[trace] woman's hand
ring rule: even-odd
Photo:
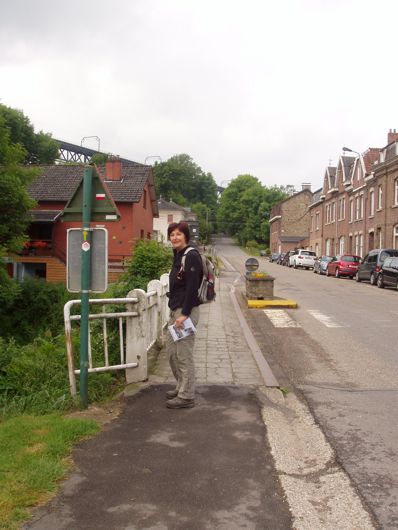
[[[184,322],[188,317],[184,315],[181,315],[176,319],[175,324],[176,327],[181,329],[184,328]]]

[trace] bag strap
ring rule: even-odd
[[[194,247],[187,247],[186,250],[185,250],[181,260],[181,268],[180,270],[184,271],[185,269],[185,264],[186,256],[191,250],[195,250]]]

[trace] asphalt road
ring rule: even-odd
[[[259,258],[261,270],[268,272],[275,277],[274,295],[285,298],[291,298],[299,303],[298,309],[267,313],[261,310],[248,310],[247,314],[260,346],[280,383],[289,388],[293,388],[304,397],[317,421],[334,449],[341,464],[347,472],[365,504],[383,529],[398,529],[398,328],[396,324],[398,313],[398,291],[386,289],[382,290],[365,283],[359,284],[352,280],[314,275],[312,271],[296,270],[270,263],[263,258]],[[216,244],[218,253],[223,259],[227,269],[244,272],[244,262],[248,256],[226,239],[219,239]]]

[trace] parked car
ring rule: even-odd
[[[347,276],[352,279],[356,275],[361,258],[359,256],[348,254],[338,255],[332,258],[332,259],[327,265],[326,272],[326,276],[334,275],[336,277]]]
[[[280,253],[271,253],[270,257],[269,258],[270,262],[276,262],[278,259],[280,255]]]
[[[280,254],[276,262],[276,264],[280,265],[282,262],[284,258],[286,253],[280,253]]]
[[[281,262],[281,265],[285,266],[289,266],[289,260],[290,256],[295,252],[293,251],[290,251],[286,252]]]
[[[359,267],[355,279],[359,282],[364,280],[368,281],[373,285],[377,285],[377,278],[382,266],[385,259],[389,257],[398,256],[398,250],[394,249],[374,249],[367,254],[362,261]]]
[[[301,249],[297,249],[289,258],[289,266],[296,268],[300,267],[309,269],[314,267],[316,256],[315,252],[309,250]]]
[[[321,275],[322,274],[326,274],[327,264],[333,259],[332,256],[322,256],[316,260],[314,264],[313,272]]]
[[[377,285],[379,288],[390,287],[394,287],[398,290],[398,257],[387,257],[384,261],[378,275],[377,280]]]

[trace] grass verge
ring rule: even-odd
[[[29,515],[28,509],[37,504],[47,501],[56,490],[57,482],[64,477],[66,471],[70,465],[68,458],[73,444],[82,438],[92,435],[100,429],[95,421],[66,418],[55,414],[42,416],[18,416],[0,423],[0,528],[6,530],[16,530]]]

